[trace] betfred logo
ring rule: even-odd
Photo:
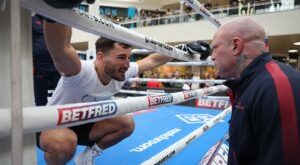
[[[173,96],[169,94],[165,94],[167,95],[150,96],[146,97],[148,98],[148,105],[149,107],[163,104],[171,103],[173,100]]]
[[[184,98],[185,100],[193,98],[197,96],[197,92],[195,91],[185,91],[187,92],[183,92]]]
[[[79,121],[83,121],[111,115],[116,114],[117,110],[117,107],[115,102],[107,102],[105,103],[100,103],[92,105],[76,107],[71,107],[58,109],[59,117],[57,124],[58,125],[62,125]]]
[[[199,98],[196,105],[199,107],[203,108],[218,109],[225,109],[229,107],[230,106],[230,102],[229,97],[210,97],[204,96]]]

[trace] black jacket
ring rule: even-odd
[[[226,81],[225,84],[231,89],[232,103],[233,108],[229,131],[230,137],[230,147],[229,151],[228,164],[238,164],[242,165],[249,164],[261,164],[265,165],[282,164],[300,164],[300,87],[300,73],[287,65],[273,60],[270,54],[265,53],[257,57],[243,72],[240,79]]]
[[[49,52],[48,51],[45,41],[43,31],[43,18],[38,15],[34,15],[32,18],[32,41],[33,61],[34,67],[36,70],[55,71],[56,71],[56,69],[53,62]]]

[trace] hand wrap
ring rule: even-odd
[[[175,47],[186,52],[191,55],[194,55],[199,54],[200,56],[200,60],[206,60],[211,53],[211,49],[209,44],[203,41],[194,41],[189,43],[177,45]]]

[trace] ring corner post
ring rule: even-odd
[[[32,66],[31,31],[31,14],[29,11],[22,9],[19,5],[20,0],[6,0],[5,7],[1,5],[0,18],[0,68],[0,75],[1,79],[0,88],[0,112],[1,114],[5,113],[3,111],[8,109],[10,110],[15,109],[21,112],[16,119],[22,116],[22,106],[33,106],[33,87]],[[33,134],[23,135],[22,124],[17,125],[17,131],[22,130],[15,134],[21,137],[17,137],[14,135],[10,136],[0,137],[0,164],[8,164],[6,165],[15,164],[17,165],[22,164],[27,165],[37,164],[36,157],[36,150],[34,136]],[[12,64],[16,58],[12,56],[18,54],[21,56],[17,57],[20,61],[13,64],[18,64],[16,72],[13,69]],[[15,90],[15,94],[13,94],[14,86],[16,83],[19,89]],[[19,121],[13,122],[13,124],[23,122],[22,117]],[[16,93],[20,95],[19,98],[13,98]],[[6,119],[5,122],[11,122],[11,119]],[[7,114],[16,114],[10,112]],[[7,123],[4,125],[12,125]],[[17,146],[13,148],[12,146]],[[15,136],[15,138],[11,137]]]

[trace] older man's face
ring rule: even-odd
[[[216,75],[222,78],[229,78],[233,76],[234,76],[234,72],[236,64],[236,60],[234,56],[233,55],[233,48],[231,42],[231,38],[225,37],[221,32],[217,32],[214,37],[211,45],[213,49],[212,52],[212,60],[214,60],[215,61]]]

